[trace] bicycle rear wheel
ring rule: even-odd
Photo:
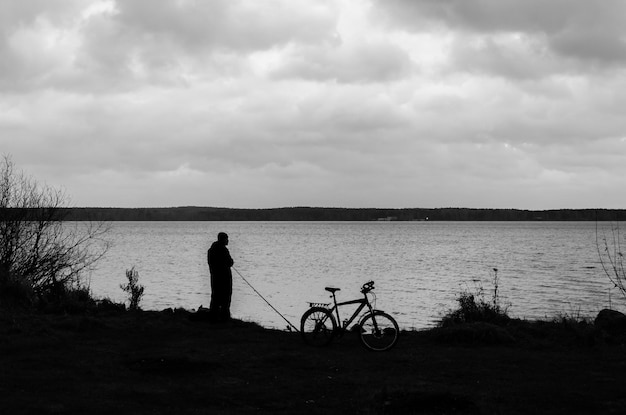
[[[332,314],[328,309],[320,307],[313,307],[306,311],[301,318],[301,334],[305,342],[310,345],[319,347],[328,345],[332,340],[337,328],[336,322]]]
[[[359,323],[360,327],[359,335],[363,345],[370,350],[375,351],[385,351],[391,349],[397,342],[399,334],[399,328],[397,322],[389,315],[383,312],[374,312],[365,316]]]

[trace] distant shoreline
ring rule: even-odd
[[[295,207],[256,209],[204,207],[136,208],[75,207],[63,209],[65,220],[74,221],[99,220],[110,221],[621,221],[626,220],[626,209],[569,209],[547,210],[494,209],[464,208],[403,208],[395,209],[373,208],[335,208],[313,207]]]

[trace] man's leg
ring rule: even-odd
[[[229,311],[230,295],[228,291],[227,281],[221,276],[215,280],[214,295],[215,304],[214,311],[214,316],[216,320],[221,321],[228,320],[229,316]]]
[[[223,308],[222,312],[224,320],[230,320],[231,317],[230,310],[232,295],[232,277],[230,277],[225,279],[225,283],[223,289]]]
[[[211,295],[210,306],[209,308],[212,315],[216,315],[219,307],[219,302],[217,290],[217,282],[213,275],[211,275]]]

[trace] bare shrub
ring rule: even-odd
[[[0,162],[0,291],[0,305],[13,295],[19,293],[32,296],[22,301],[33,304],[42,297],[51,298],[63,295],[80,285],[81,276],[92,267],[106,252],[109,245],[104,236],[110,228],[105,222],[68,222],[64,221],[68,211],[68,198],[64,191],[40,184],[22,171],[16,170],[10,156],[3,156]]]
[[[604,234],[600,235],[596,221],[596,245],[600,263],[604,273],[612,284],[618,289],[623,297],[626,298],[626,271],[624,265],[624,257],[621,240],[622,236],[620,232],[619,222],[611,225],[611,231],[609,235]]]

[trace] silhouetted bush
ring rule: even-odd
[[[121,312],[126,311],[126,306],[121,303],[117,303],[107,298],[103,299],[96,300],[98,312]]]
[[[95,311],[97,308],[97,302],[93,297],[89,289],[81,286],[70,286],[60,285],[57,289],[47,291],[38,297],[37,307],[39,311],[47,313],[83,314]]]
[[[498,305],[483,301],[483,299],[476,299],[475,295],[465,292],[460,294],[457,300],[459,305],[457,309],[451,311],[444,315],[439,323],[439,327],[445,327],[457,324],[467,323],[482,322],[497,324],[501,324],[505,323],[510,319],[506,312]]]
[[[123,291],[127,293],[129,301],[129,310],[133,311],[140,310],[139,304],[144,293],[144,287],[138,283],[139,275],[133,266],[130,270],[126,270],[126,277],[128,281],[126,284],[121,284],[120,287]]]
[[[81,290],[76,288],[79,284],[82,273],[91,269],[92,265],[104,255],[108,248],[108,243],[102,239],[109,228],[107,224],[102,222],[89,222],[81,223],[65,221],[68,198],[64,192],[39,183],[21,171],[15,169],[10,157],[5,156],[0,159],[0,305],[9,306],[46,308],[49,304],[56,304],[78,294]]]
[[[493,285],[493,292],[491,301],[486,301],[484,297],[484,290],[480,286],[474,294],[467,291],[462,292],[457,299],[458,304],[458,308],[450,311],[444,315],[438,323],[439,327],[448,327],[452,325],[479,322],[490,323],[498,325],[507,323],[510,319],[507,313],[508,307],[503,307],[500,301],[498,289],[499,289],[499,283],[498,270],[493,268],[494,276],[492,281]]]
[[[5,271],[0,271],[0,309],[6,310],[10,309],[17,310],[31,309],[35,301],[35,295],[34,291],[28,282],[15,277],[12,273]]]

